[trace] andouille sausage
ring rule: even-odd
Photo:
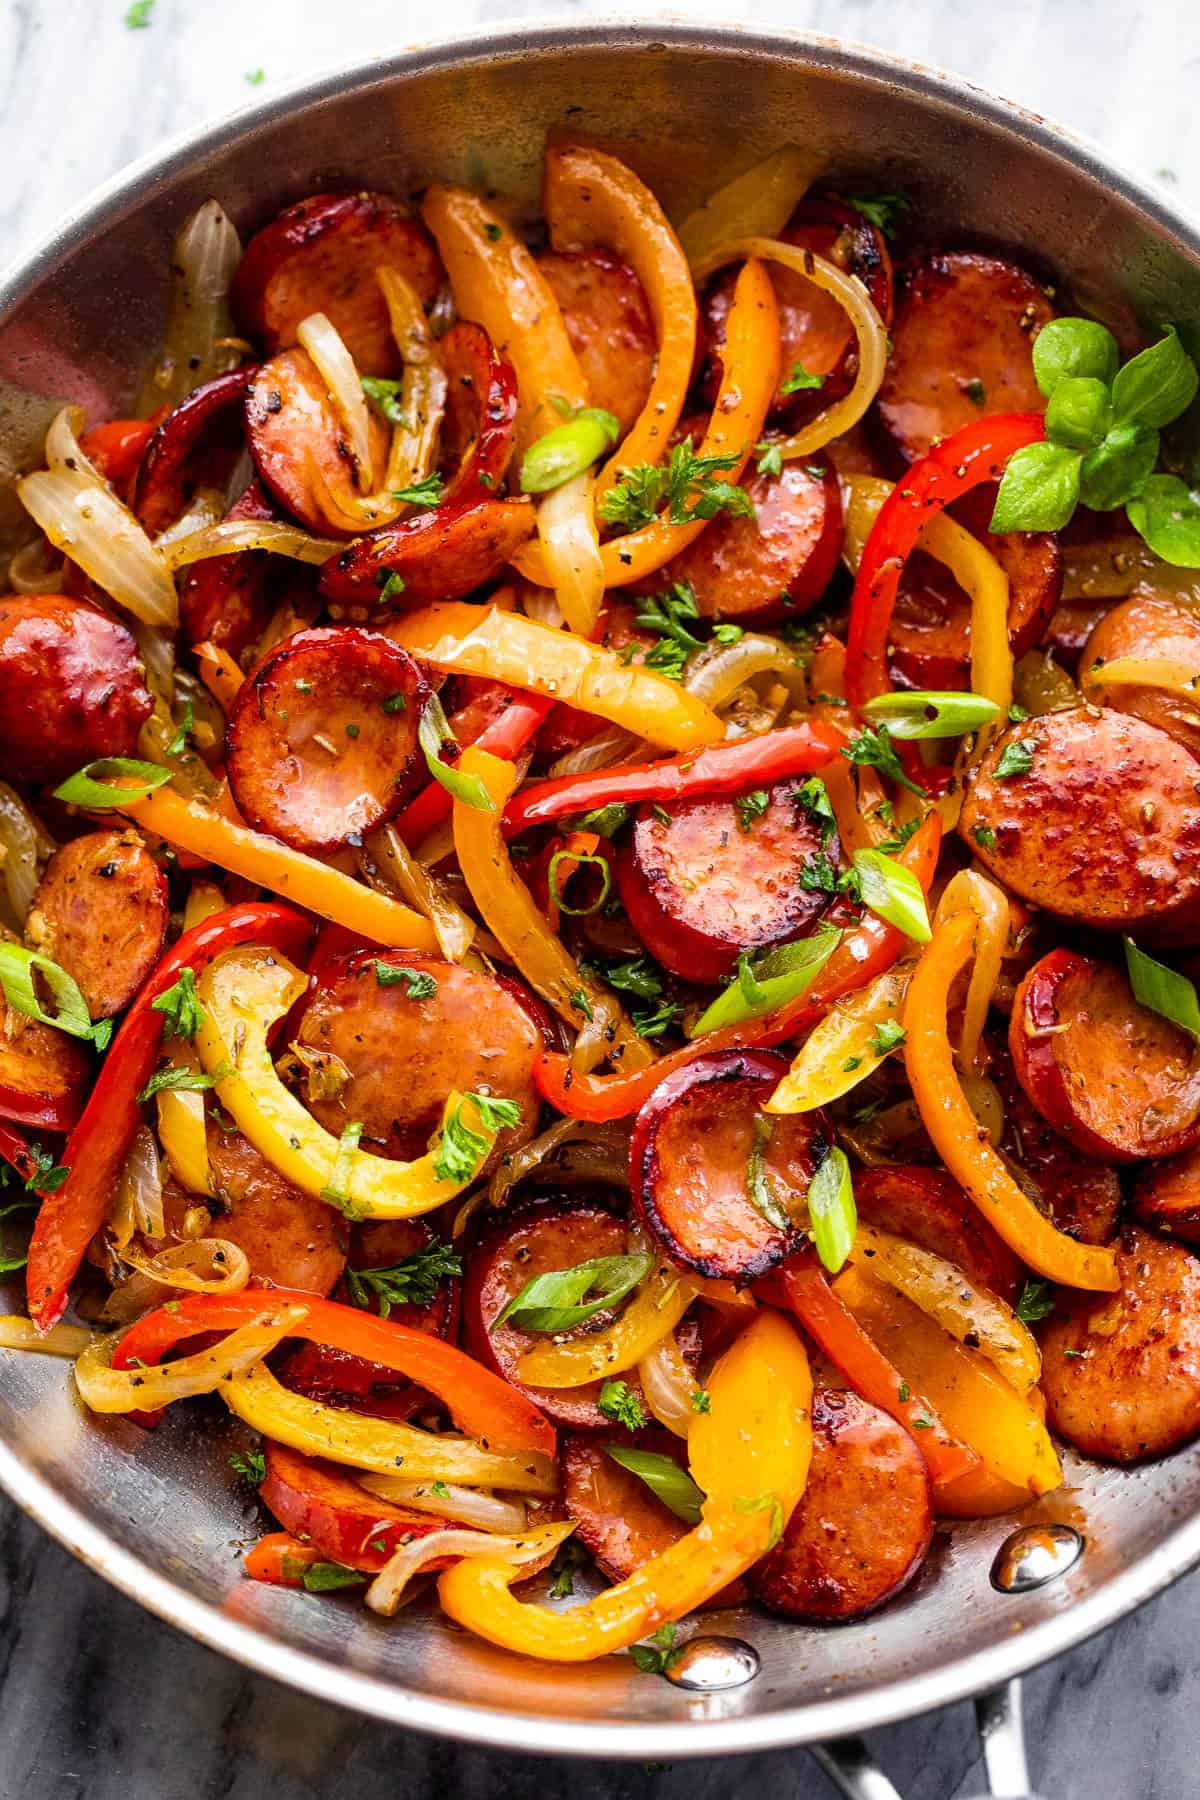
[[[949,1175],[940,1169],[886,1164],[855,1171],[854,1188],[857,1211],[864,1220],[941,1257],[960,1269],[972,1282],[1012,1303],[1018,1290],[1022,1274],[1020,1262]]]
[[[90,1076],[90,1058],[81,1040],[24,1016],[8,1005],[0,991],[0,1116],[42,1129],[69,1131],[82,1109]]]
[[[246,365],[216,377],[193,390],[157,425],[138,468],[132,507],[146,532],[152,537],[167,529],[183,514],[200,486],[222,487],[242,450],[241,411],[245,390],[254,373],[253,365]]]
[[[214,1216],[213,1233],[240,1245],[249,1260],[253,1279],[259,1282],[329,1295],[337,1284],[345,1264],[346,1223],[335,1208],[295,1186],[274,1169],[240,1132],[225,1130],[210,1120],[207,1136],[210,1173],[219,1211]]]
[[[897,1594],[917,1573],[932,1541],[934,1519],[929,1479],[920,1451],[909,1433],[886,1414],[849,1390],[819,1389],[812,1400],[813,1452],[807,1485],[778,1545],[749,1571],[748,1581],[754,1596],[773,1611],[814,1622],[841,1623],[871,1613]]]
[[[459,320],[438,343],[446,378],[445,412],[441,434],[442,457],[448,468],[444,501],[481,500],[497,493],[504,479],[513,453],[518,400],[517,376],[512,363],[496,349],[482,326]]]
[[[591,406],[608,410],[618,418],[621,436],[625,435],[645,405],[653,377],[656,348],[654,325],[644,290],[633,269],[606,251],[564,252],[547,251],[537,258],[538,266],[559,305],[566,331],[578,359]]]
[[[1060,1229],[1086,1244],[1108,1244],[1116,1234],[1121,1206],[1121,1186],[1117,1170],[1111,1164],[1084,1154],[1051,1126],[1020,1085],[1006,1041],[989,1042],[988,1075],[998,1090],[1005,1115],[1001,1147],[1020,1182]]]
[[[245,425],[250,450],[261,480],[283,507],[317,535],[347,535],[362,530],[362,520],[351,503],[359,498],[360,469],[321,375],[305,350],[298,348],[282,352],[259,366],[245,390]],[[367,415],[374,479],[380,478],[387,458],[389,433],[382,418],[373,407]]]
[[[892,327],[892,348],[877,402],[879,418],[902,455],[910,462],[924,455],[935,441],[988,414],[1041,411],[1045,404],[1032,372],[1032,341],[1054,313],[1045,291],[1023,268],[977,252],[948,252],[926,256],[901,273],[899,299]]]
[[[1060,1293],[1042,1336],[1042,1383],[1049,1427],[1083,1453],[1121,1465],[1163,1455],[1200,1435],[1200,1260],[1186,1247],[1130,1226],[1122,1232],[1117,1258],[1122,1289],[1114,1295]]]
[[[1150,594],[1133,597],[1111,608],[1092,631],[1080,655],[1080,675],[1088,681],[1088,698],[1096,703],[1133,714],[1166,732],[1200,758],[1200,614],[1168,595]],[[1175,663],[1190,671],[1197,683],[1193,699],[1162,688],[1120,681],[1108,684],[1103,681],[1103,665],[1123,657]]]
[[[430,690],[415,660],[382,634],[355,627],[328,627],[302,631],[285,640],[238,690],[227,725],[227,770],[234,801],[248,823],[305,852],[328,852],[372,830],[392,816],[423,780],[424,763],[419,770],[418,727]]]
[[[26,929],[28,943],[66,969],[78,983],[93,1020],[111,1017],[128,1004],[160,958],[168,922],[167,881],[134,829],[89,832],[66,843],[49,861],[35,894]]]
[[[61,595],[38,594],[0,597],[0,756],[24,781],[62,780],[96,757],[136,755],[139,728],[154,708],[137,646],[129,630],[86,601]]]
[[[402,274],[426,305],[433,299],[443,275],[437,253],[422,225],[396,200],[382,193],[320,193],[290,206],[250,239],[237,271],[231,295],[235,316],[244,331],[273,353],[295,344],[297,328],[311,313],[324,312],[342,336],[361,374],[388,376],[399,371],[400,359],[375,271],[382,265]]]
[[[1193,1245],[1200,1245],[1200,1147],[1194,1147],[1178,1156],[1148,1165],[1138,1171],[1133,1188],[1133,1209],[1138,1219],[1149,1228],[1167,1232]]]
[[[1167,943],[1195,941],[1200,935],[1200,761],[1154,725],[1112,710],[1082,706],[1023,721],[1002,734],[986,755],[967,791],[960,822],[961,836],[988,871],[1024,900],[1077,923]]]
[[[383,610],[406,609],[433,601],[463,598],[497,574],[534,529],[534,511],[529,499],[468,499],[450,502],[364,535],[321,566],[320,589],[335,616],[371,618]],[[401,586],[391,599],[380,598],[390,576],[398,576]]]
[[[635,1204],[650,1231],[672,1260],[705,1276],[744,1284],[766,1273],[799,1246],[809,1184],[833,1135],[821,1112],[769,1116],[761,1109],[787,1071],[786,1059],[774,1053],[730,1050],[700,1058],[660,1082],[637,1116],[630,1147],[630,1185]]]
[[[269,623],[271,607],[267,594],[269,553],[254,550],[233,552],[199,560],[178,572],[181,629],[188,643],[212,642],[238,658],[258,640]],[[256,476],[230,508],[225,518],[232,521],[278,519],[279,512]]]
[[[310,1083],[305,1101],[318,1120],[337,1136],[352,1121],[362,1122],[366,1138],[385,1154],[408,1161],[423,1154],[441,1118],[445,1099],[453,1091],[481,1090],[519,1104],[521,1123],[500,1130],[487,1167],[534,1136],[540,1104],[532,1075],[534,1059],[545,1043],[536,1004],[516,983],[423,954],[394,951],[361,953],[334,960],[324,969],[299,1018],[295,1036],[300,1045],[327,1058],[326,1080]],[[395,969],[412,972],[390,981]]]
[[[805,886],[805,873],[820,852],[836,867],[840,848],[835,835],[823,842],[819,825],[798,800],[795,781],[783,781],[746,799],[707,799],[640,809],[616,867],[620,894],[630,921],[647,950],[670,970],[688,980],[715,984],[732,973],[739,955],[805,934],[829,904],[829,894]]]
[[[1183,1030],[1136,1002],[1124,970],[1073,951],[1058,949],[1043,957],[1020,984],[1010,1022],[1009,1044],[1017,1077],[1036,1110],[1083,1154],[1116,1163],[1173,1155],[1200,1140],[1200,1053]]]

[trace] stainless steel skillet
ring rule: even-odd
[[[247,228],[307,191],[344,182],[406,191],[436,174],[519,192],[534,210],[544,134],[562,125],[617,139],[671,208],[684,208],[730,172],[786,140],[819,141],[841,173],[909,191],[930,238],[964,235],[1018,246],[1070,282],[1076,300],[1123,332],[1135,323],[1200,322],[1200,234],[1164,204],[1037,119],[935,73],[829,40],[744,33],[726,27],[588,23],[518,27],[420,49],[311,82],[169,149],[115,181],[0,284],[0,467],[33,463],[52,403],[71,397],[97,415],[120,408],[161,329],[167,245],[182,216],[211,193]],[[574,1670],[519,1663],[416,1610],[388,1626],[355,1608],[240,1582],[237,1542],[254,1529],[217,1440],[195,1426],[171,1424],[149,1437],[127,1423],[82,1417],[60,1363],[0,1352],[0,1484],[97,1572],[200,1640],[293,1685],[399,1724],[509,1749],[667,1759],[830,1740],[995,1687],[1119,1618],[1200,1558],[1200,1456],[1194,1450],[1132,1473],[1072,1465],[1069,1490],[1038,1511],[1076,1526],[1087,1539],[1083,1558],[1061,1579],[1017,1597],[996,1592],[987,1579],[993,1553],[1015,1521],[972,1524],[941,1540],[917,1584],[878,1620],[818,1633],[749,1613],[715,1623],[756,1648],[762,1669],[746,1684],[700,1695],[636,1673],[625,1658]],[[848,1793],[885,1800],[890,1789],[843,1750],[830,1751]],[[1004,1730],[992,1736],[997,1792],[1021,1792],[1019,1767],[1003,1770]]]

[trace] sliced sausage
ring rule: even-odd
[[[240,688],[228,718],[227,769],[234,800],[248,822],[298,849],[311,853],[331,851],[370,831],[395,814],[425,776],[418,750],[418,727],[430,690],[414,659],[383,635],[352,626],[302,631],[285,640]]]
[[[329,964],[303,1009],[295,1035],[300,1044],[330,1057],[328,1082],[318,1085],[336,1090],[321,1097],[311,1086],[306,1101],[317,1120],[337,1136],[350,1121],[362,1122],[366,1138],[388,1155],[407,1161],[424,1154],[451,1091],[481,1091],[516,1102],[521,1107],[521,1124],[501,1130],[486,1167],[530,1139],[537,1128],[539,1102],[531,1070],[544,1041],[533,1003],[514,982],[416,953],[395,950],[354,955]],[[412,977],[381,984],[376,966],[413,971]]]
[[[1116,1234],[1121,1204],[1121,1186],[1115,1167],[1082,1153],[1048,1123],[1019,1084],[1007,1045],[997,1043],[987,1072],[1000,1094],[1005,1120],[1001,1146],[1021,1183],[1060,1229],[1087,1244],[1108,1244]]]
[[[1200,1148],[1194,1147],[1176,1157],[1152,1164],[1139,1171],[1133,1187],[1133,1208],[1138,1219],[1149,1227],[1172,1234],[1191,1244],[1200,1244]]]
[[[960,822],[961,836],[988,871],[1024,900],[1070,920],[1100,929],[1120,930],[1158,942],[1193,941],[1200,931],[1200,761],[1159,729],[1127,714],[1083,706],[1024,721],[999,736],[968,787]],[[1029,759],[1029,770],[998,777],[998,768]]]
[[[787,1071],[786,1059],[773,1053],[729,1050],[701,1057],[661,1082],[639,1112],[630,1144],[630,1185],[636,1207],[671,1259],[705,1276],[743,1284],[763,1274],[797,1248],[804,1235],[796,1222],[804,1217],[809,1183],[833,1135],[821,1112],[769,1116],[761,1109]]]
[[[346,615],[369,617],[380,610],[382,589],[392,575],[402,584],[385,605],[406,608],[436,601],[462,598],[497,574],[534,529],[534,511],[529,500],[453,501],[365,535],[321,567],[320,591]]]
[[[397,201],[383,193],[359,192],[351,194],[322,193],[291,205],[249,240],[231,291],[234,312],[242,329],[272,353],[295,344],[298,326],[314,312],[324,312],[338,330],[362,374],[389,376],[399,371],[400,359],[375,271],[382,266],[396,270],[427,304],[433,299],[443,275],[436,250],[421,224]]]
[[[854,1187],[856,1205],[860,1218],[951,1262],[974,1283],[1010,1302],[1014,1301],[1023,1274],[1018,1259],[948,1175],[942,1170],[917,1166],[881,1165],[855,1172]]]
[[[619,1583],[680,1540],[689,1528],[655,1496],[638,1476],[611,1459],[601,1438],[590,1435],[564,1435],[560,1447],[564,1507],[576,1524],[576,1536],[608,1579]],[[661,1452],[678,1456],[682,1445],[675,1438],[661,1446]]]
[[[302,1542],[315,1548],[324,1560],[367,1572],[378,1572],[403,1544],[443,1528],[446,1522],[432,1514],[407,1510],[369,1491],[337,1464],[309,1457],[273,1440],[266,1440],[266,1476],[257,1489],[259,1497],[275,1517]]]
[[[440,339],[439,348],[447,380],[445,414],[442,431],[442,453],[452,470],[443,499],[452,501],[481,500],[497,493],[512,459],[518,402],[517,379],[512,363],[497,350],[480,325],[460,320]]]
[[[1096,702],[1137,716],[1171,735],[1200,758],[1200,613],[1169,596],[1152,594],[1128,599],[1109,610],[1090,634],[1081,654],[1080,668],[1088,677],[1088,698]],[[1093,685],[1093,678],[1103,665],[1125,657],[1174,662],[1193,672],[1197,682],[1194,700],[1160,688],[1123,682]]]
[[[128,1004],[156,964],[162,952],[168,920],[167,882],[136,831],[102,830],[77,837],[57,851],[48,864],[36,892],[26,928],[28,943],[66,968],[80,987],[93,1020],[111,1017]]]
[[[56,1131],[70,1131],[83,1107],[91,1069],[89,1054],[79,1040],[59,1030],[38,1023],[9,1006],[0,991],[0,1116],[36,1127]]]
[[[0,753],[9,769],[31,782],[62,780],[95,758],[136,755],[139,728],[154,708],[137,646],[129,630],[87,602],[58,594],[0,597]]]
[[[633,927],[649,952],[670,970],[688,980],[715,984],[732,973],[739,954],[804,935],[829,904],[829,894],[804,887],[805,870],[821,851],[835,868],[840,850],[836,836],[823,843],[818,824],[798,800],[795,781],[781,781],[768,790],[768,805],[755,815],[756,800],[704,799],[639,810],[630,838],[617,863],[620,896]]]
[[[285,508],[317,535],[346,535],[361,530],[361,518],[353,505],[359,498],[360,468],[319,371],[304,349],[287,350],[259,366],[245,392],[245,423],[249,446],[260,478]],[[385,466],[389,442],[389,429],[373,407],[367,416],[373,469],[378,479]]]
[[[913,1436],[886,1414],[849,1390],[819,1389],[812,1400],[813,1452],[806,1488],[787,1525],[780,1543],[752,1568],[747,1578],[754,1596],[773,1611],[814,1622],[841,1623],[870,1614],[896,1595],[917,1573],[932,1541],[934,1519],[929,1477]]]
[[[219,1211],[214,1220],[214,1232],[242,1247],[250,1263],[252,1276],[257,1282],[328,1295],[337,1284],[345,1264],[345,1223],[336,1209],[288,1181],[237,1131],[226,1131],[210,1120],[207,1137],[210,1173]]]
[[[1200,1435],[1200,1260],[1183,1246],[1128,1226],[1122,1234],[1117,1257],[1122,1289],[1114,1295],[1061,1293],[1042,1335],[1042,1389],[1047,1401],[1047,1425],[1084,1454],[1122,1465],[1165,1454]]]
[[[201,486],[222,488],[242,448],[241,409],[246,388],[254,373],[253,365],[247,365],[217,377],[193,390],[155,429],[139,465],[132,507],[147,534],[153,537],[176,522]]]
[[[564,253],[547,251],[535,260],[559,306],[566,330],[578,360],[591,405],[611,412],[619,420],[621,437],[625,436],[646,403],[652,382],[657,347],[653,321],[643,287],[633,269],[604,250]]]
[[[1135,1001],[1125,972],[1087,956],[1061,948],[1040,959],[1020,986],[1010,1023],[1009,1042],[1016,1076],[1038,1112],[1082,1153],[1114,1163],[1172,1155],[1200,1140],[1200,1052],[1185,1032]]]
[[[919,550],[905,564],[890,635],[893,666],[916,687],[938,690],[969,686],[971,602],[945,566]],[[1008,629],[1011,652],[1018,658],[1041,640],[1054,614],[1062,590],[1062,559],[1055,533],[991,533],[988,528],[995,500],[996,484],[986,484],[972,490],[950,510],[999,562],[1009,581]]]
[[[271,605],[267,592],[269,553],[251,550],[233,552],[199,560],[179,571],[180,618],[182,631],[188,643],[212,642],[238,658],[260,638],[270,619]],[[260,481],[255,477],[226,514],[228,520],[269,520],[280,516]]]

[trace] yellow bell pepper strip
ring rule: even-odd
[[[796,1056],[789,1071],[766,1102],[765,1111],[775,1114],[804,1112],[828,1105],[849,1092],[879,1066],[893,1047],[887,1027],[899,1028],[904,998],[914,965],[908,960],[882,972],[864,988],[845,996],[819,1021]]]
[[[1043,1495],[1062,1484],[1062,1469],[1039,1413],[980,1354],[960,1344],[917,1307],[854,1264],[837,1277],[832,1290],[914,1388],[929,1399],[952,1431],[979,1454],[986,1472],[1030,1495]]]
[[[158,1136],[173,1176],[187,1193],[212,1195],[213,1191],[207,1145],[205,1094],[201,1089],[167,1089],[159,1090],[155,1096]],[[172,1043],[171,1060],[175,1066],[199,1073],[199,1060],[192,1045],[186,1039]]]
[[[552,396],[573,408],[588,404],[587,388],[557,302],[532,255],[503,218],[477,194],[456,185],[435,183],[426,191],[421,211],[446,267],[459,316],[483,326],[497,350],[514,364],[520,394],[515,436],[518,456],[537,438],[561,422],[562,415],[551,402]]]
[[[699,1290],[697,1282],[667,1262],[657,1262],[620,1316],[604,1330],[561,1342],[550,1339],[526,1352],[519,1360],[517,1373],[522,1385],[561,1388],[576,1387],[628,1371],[676,1328]]]
[[[658,340],[654,377],[644,407],[620,447],[598,477],[596,492],[597,505],[619,477],[618,468],[661,462],[684,406],[694,364],[698,317],[696,291],[686,256],[655,196],[626,165],[605,151],[584,144],[547,147],[542,205],[554,250],[568,253],[598,248],[612,250],[633,268],[646,295]]]
[[[979,922],[969,910],[938,922],[909,985],[904,1014],[906,1069],[921,1119],[944,1164],[1004,1240],[1037,1274],[1060,1285],[1110,1292],[1120,1287],[1114,1250],[1079,1243],[1059,1231],[1024,1192],[979,1127],[956,1073],[947,1022],[949,994],[973,954]]]
[[[722,381],[709,423],[697,456],[733,456],[737,459],[722,477],[736,483],[760,437],[776,389],[780,362],[778,308],[771,282],[761,262],[751,261],[740,271],[728,320],[722,355]],[[691,543],[708,523],[701,519],[673,526],[665,513],[639,529],[605,543],[601,549],[605,588],[626,586],[656,572]],[[515,552],[512,563],[525,578],[541,586],[552,586],[539,545],[527,540]]]
[[[981,1078],[984,1066],[983,1033],[1009,945],[1011,910],[1007,896],[997,884],[975,870],[961,870],[950,879],[938,904],[936,916],[939,921],[964,911],[972,912],[978,920],[972,971],[964,1006],[958,1049],[958,1061],[970,1099],[971,1081]]]
[[[111,1414],[156,1411],[172,1402],[216,1391],[235,1374],[253,1366],[304,1323],[308,1310],[303,1306],[283,1304],[263,1290],[250,1297],[247,1320],[210,1347],[187,1354],[164,1366],[114,1367],[114,1354],[121,1346],[113,1336],[94,1338],[75,1362],[75,1381],[82,1399],[92,1411]]]
[[[306,1192],[324,1200],[354,1220],[414,1217],[434,1209],[466,1188],[492,1148],[498,1128],[487,1123],[473,1098],[453,1091],[445,1102],[441,1124],[426,1155],[406,1164],[359,1149],[347,1131],[340,1141],[320,1125],[277,1076],[267,1039],[270,1027],[285,1015],[307,989],[309,978],[275,952],[249,945],[225,953],[208,966],[197,986],[204,1011],[194,1042],[204,1069],[215,1078],[216,1097],[251,1143],[279,1173]],[[441,1146],[465,1108],[470,1108],[470,1132],[482,1145],[470,1168],[467,1156],[453,1174],[439,1175]]]
[[[628,1578],[579,1607],[560,1613],[515,1600],[509,1590],[520,1572],[498,1561],[461,1561],[445,1571],[438,1581],[442,1609],[465,1628],[507,1649],[555,1662],[583,1662],[629,1646],[645,1635],[703,1605],[762,1556],[778,1540],[805,1488],[811,1457],[811,1374],[801,1338],[780,1314],[762,1310],[718,1362],[709,1379],[710,1411],[698,1417],[687,1440],[691,1475],[706,1492],[700,1524]]]
[[[1195,706],[1200,706],[1200,672],[1193,666],[1178,660],[1154,657],[1124,656],[1104,662],[1095,662],[1080,671],[1081,683],[1085,690],[1129,685],[1142,686],[1168,693]]]
[[[724,740],[724,725],[711,709],[676,683],[641,665],[623,663],[615,652],[518,614],[461,602],[446,602],[404,614],[386,627],[386,635],[422,660],[448,672],[483,676],[562,702],[623,727],[652,742],[679,751],[698,749]]]
[[[175,847],[240,876],[382,946],[437,951],[436,937],[428,919],[334,868],[231,819],[196,800],[187,799],[166,787],[120,808],[147,831]]]
[[[718,188],[704,203],[690,213],[677,230],[678,239],[691,265],[696,266],[734,236],[750,235],[777,238],[825,162],[824,155],[800,146],[787,145],[754,163],[751,167]]]

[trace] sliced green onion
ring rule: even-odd
[[[916,876],[902,864],[879,850],[862,848],[854,853],[852,861],[859,878],[862,902],[875,914],[917,942],[928,943],[932,934],[924,892]]]
[[[621,1301],[646,1277],[653,1265],[653,1256],[645,1252],[592,1259],[565,1270],[547,1272],[533,1278],[512,1298],[493,1322],[493,1327],[510,1322],[526,1330],[553,1333],[569,1330]]]
[[[603,855],[563,849],[554,853],[549,862],[547,881],[551,901],[564,913],[570,916],[587,916],[597,911],[607,899],[611,888],[611,875],[608,861]],[[557,866],[565,860],[578,866],[591,865],[598,867],[601,872],[602,886],[599,894],[588,906],[578,907],[570,905],[563,897],[558,884]]]
[[[363,1122],[351,1121],[344,1127],[339,1140],[337,1152],[329,1183],[320,1190],[320,1198],[344,1211],[349,1215],[349,1186],[353,1169],[364,1127]]]
[[[886,723],[890,738],[902,740],[928,740],[961,736],[1000,719],[1003,711],[996,702],[971,692],[924,691],[897,691],[877,696],[865,704],[863,711],[870,719]]]
[[[755,967],[744,954],[739,960],[737,976],[712,1002],[692,1027],[689,1036],[694,1037],[722,1026],[739,1023],[776,1010],[805,992],[828,961],[841,939],[841,931],[823,924],[811,937],[781,946],[760,959]]]
[[[56,798],[92,811],[117,808],[144,798],[171,779],[173,770],[151,762],[123,757],[96,759],[65,780],[54,792]],[[109,778],[119,779],[127,785],[114,785]]]
[[[774,1132],[774,1120],[760,1115],[755,1122],[752,1146],[747,1165],[747,1188],[751,1202],[757,1211],[775,1228],[784,1232],[790,1231],[793,1221],[773,1188],[765,1166],[765,1152]]]
[[[690,1475],[671,1457],[626,1446],[604,1445],[605,1453],[620,1466],[635,1474],[676,1517],[689,1526],[699,1525],[704,1495]]]
[[[529,447],[522,461],[520,473],[520,487],[524,493],[543,493],[559,487],[591,467],[616,441],[619,434],[619,420],[610,412],[596,408],[583,408],[561,425],[554,427]]]
[[[0,947],[0,982],[7,1004],[29,1018],[78,1038],[92,1038],[94,1030],[86,1002],[76,982],[63,968],[47,956],[13,943],[2,943]],[[37,993],[34,980],[35,973],[42,977],[50,991],[56,1010],[54,1014],[47,1013]]]
[[[807,1198],[811,1234],[823,1266],[831,1273],[837,1273],[843,1266],[853,1244],[857,1228],[857,1214],[848,1159],[841,1149],[835,1146],[829,1149],[810,1181]]]
[[[480,811],[493,812],[497,809],[480,777],[465,774],[442,759],[442,747],[447,744],[458,746],[437,694],[430,694],[423,707],[418,727],[418,740],[430,773],[455,799]]]
[[[1200,1006],[1195,985],[1183,975],[1147,955],[1126,935],[1123,939],[1127,969],[1134,996],[1141,1005],[1165,1018],[1200,1043]]]

